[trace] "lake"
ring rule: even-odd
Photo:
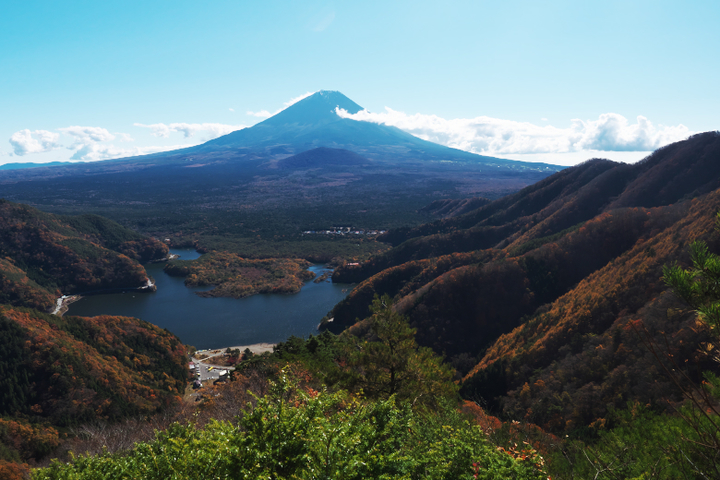
[[[182,342],[202,349],[255,344],[264,342],[273,343],[286,340],[291,335],[306,337],[317,332],[316,328],[322,318],[351,290],[349,285],[334,284],[328,281],[315,283],[311,280],[305,284],[299,293],[287,295],[260,294],[240,299],[226,298],[202,298],[193,293],[207,288],[185,288],[184,278],[172,277],[162,272],[165,262],[144,265],[157,287],[156,293],[134,293],[91,295],[71,304],[66,315],[94,316],[103,314],[136,317],[167,329],[178,336]],[[169,251],[185,260],[197,259],[200,255],[193,250],[172,249]],[[322,264],[309,267],[318,276],[328,270]]]

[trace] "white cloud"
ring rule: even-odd
[[[626,118],[618,114],[608,113],[600,115],[598,121],[589,121],[573,120],[573,128],[580,136],[576,144],[579,148],[606,151],[633,151],[654,150],[660,147],[687,137],[692,133],[683,125],[662,127],[657,128],[646,118],[638,115],[636,124],[630,124]]]
[[[10,141],[15,155],[20,155],[44,153],[60,148],[65,148],[72,151],[70,160],[85,161],[94,161],[142,155],[185,148],[196,145],[201,141],[192,142],[180,145],[150,146],[135,146],[127,147],[115,145],[109,142],[134,142],[133,138],[128,134],[121,132],[112,133],[103,127],[72,126],[59,128],[55,132],[43,130],[30,131],[26,129],[17,132],[11,136]],[[238,126],[213,123],[204,123],[200,124],[180,123],[164,124],[160,123],[151,125],[135,124],[152,130],[152,134],[159,137],[167,137],[173,132],[181,132],[186,139],[198,134],[202,134],[211,139],[245,127],[243,124]]]
[[[13,134],[9,140],[13,148],[14,154],[21,156],[29,154],[46,152],[61,147],[57,142],[59,138],[59,134],[54,132],[43,130],[30,131],[29,129],[24,129]]]
[[[75,140],[73,146],[67,148],[73,149],[82,145],[98,142],[111,141],[116,137],[106,129],[101,127],[93,127],[71,126],[70,127],[60,128],[58,129],[61,133],[72,136]]]
[[[266,110],[262,110],[257,112],[247,111],[247,115],[263,118],[268,118],[273,115],[274,114],[272,114]]]
[[[192,124],[188,123],[174,123],[168,124],[160,123],[148,125],[135,122],[134,126],[142,127],[151,129],[154,136],[159,137],[168,137],[173,132],[182,132],[185,138],[193,137],[196,133],[201,132],[205,133],[205,138],[209,140],[247,127],[244,125],[230,125],[215,123]]]
[[[279,113],[298,102],[314,94],[316,92],[306,92],[306,93],[294,98],[293,98],[286,102],[284,102],[284,106],[273,113],[271,113],[267,110],[261,110],[256,112],[250,111],[246,111],[247,115],[253,116],[261,118],[268,118],[275,115]]]
[[[235,112],[234,108],[229,108],[228,110],[231,112]]]
[[[89,161],[94,161],[145,155],[158,152],[175,150],[188,147],[188,145],[158,146],[137,147],[129,148],[122,148],[112,145],[107,145],[94,143],[84,145],[80,148],[71,156],[70,160]]]
[[[284,108],[280,109],[275,113],[278,113],[283,110],[308,97],[314,94],[316,92],[306,92],[306,93],[294,98],[293,98],[287,102],[284,103]]]
[[[73,138],[73,143],[66,148],[74,151],[69,160],[93,161],[128,156],[128,152],[134,151],[134,149],[125,149],[111,145],[101,143],[108,142],[116,139],[116,135],[111,133],[107,129],[100,127],[74,126],[59,128],[58,131]],[[123,133],[118,133],[119,140],[125,142],[134,140],[127,134]]]
[[[120,132],[115,132],[115,134],[118,138],[119,136],[120,141],[127,142],[134,142],[134,139],[128,134]]]
[[[10,139],[15,155],[21,155],[43,153],[63,147],[73,151],[70,160],[87,161],[93,161],[142,155],[164,151],[186,148],[191,145],[151,146],[126,148],[107,143],[113,140],[118,140],[122,142],[133,142],[134,140],[130,135],[121,132],[111,133],[105,128],[95,127],[69,126],[71,127],[58,128],[56,132],[41,130],[31,131],[26,129],[13,134]],[[71,138],[73,143],[63,145],[60,141],[63,136]],[[188,126],[187,130],[191,134],[192,129]]]
[[[336,109],[337,114],[343,118],[383,124],[397,127],[423,139],[451,147],[485,155],[561,153],[595,150],[600,151],[650,151],[673,142],[686,138],[692,133],[684,125],[655,127],[647,118],[638,115],[636,124],[632,124],[622,115],[611,113],[603,114],[596,120],[573,120],[568,128],[535,125],[528,122],[519,122],[482,116],[470,119],[446,119],[433,115],[416,114],[410,115],[386,107],[384,113],[372,113],[364,110],[352,115],[342,109]]]

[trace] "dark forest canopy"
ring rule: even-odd
[[[666,472],[694,475],[692,465],[681,458],[683,438],[693,438],[692,426],[674,413],[706,411],[688,409],[686,389],[667,375],[662,359],[674,359],[688,384],[720,389],[714,352],[717,337],[662,280],[664,267],[677,263],[684,268],[691,263],[688,246],[699,239],[713,252],[720,252],[720,235],[713,228],[720,206],[720,134],[711,131],[665,147],[638,164],[628,165],[597,159],[563,170],[502,199],[435,202],[422,215],[438,215],[440,220],[393,229],[379,238],[393,247],[360,262],[338,260],[334,280],[360,282],[323,323],[325,329],[346,333],[336,338],[329,333],[307,339],[287,339],[272,356],[247,358],[241,365],[243,382],[257,374],[275,382],[284,362],[293,363],[300,390],[255,400],[260,410],[247,410],[248,420],[267,421],[261,414],[292,398],[288,421],[319,410],[326,427],[337,428],[333,415],[345,416],[345,406],[360,405],[364,412],[380,409],[401,419],[404,409],[428,408],[426,417],[454,425],[447,408],[426,399],[453,397],[457,389],[477,414],[493,432],[505,431],[487,411],[507,421],[524,422],[539,438],[568,449],[554,457],[557,470],[566,462],[570,469],[593,476],[625,454],[624,473],[636,477],[651,467],[616,446],[632,437],[642,422],[655,432],[647,445],[634,440],[642,451],[663,450],[661,462]],[[170,398],[179,387],[180,368],[173,338],[131,319],[58,319],[27,310],[6,307],[2,327],[7,352],[24,360],[2,366],[14,379],[7,405],[26,418],[46,416],[58,425],[68,422],[62,410],[32,389],[41,382],[70,395],[96,386],[84,373],[91,360],[75,365],[65,351],[99,352],[106,361],[95,366],[116,371],[125,388],[110,403],[92,404],[79,416],[90,418],[90,409],[109,419],[157,407],[139,402],[140,392],[165,387]],[[22,219],[7,223],[6,251],[42,262],[41,248],[27,249],[38,243],[110,266],[115,254],[131,263],[157,251],[136,234],[92,215],[66,219],[4,201],[0,206]],[[259,249],[250,261],[231,248],[218,248],[202,262],[178,263],[168,268],[193,280],[216,284],[241,272],[256,272],[256,265],[274,263]],[[2,269],[26,299],[56,277],[43,273],[56,264],[41,263],[34,269],[4,253]],[[105,457],[83,463],[88,469],[142,457],[142,452],[193,437],[216,441],[215,433],[231,426],[218,424],[218,430],[174,430],[127,456]],[[288,242],[287,259],[297,246],[339,245],[351,239],[282,239],[282,213],[273,227],[258,227],[259,243],[271,230],[275,246]],[[243,249],[260,245],[243,234],[236,237],[220,229],[202,241]],[[51,364],[35,371],[37,353],[22,340],[31,334],[38,345],[58,344],[62,347],[38,350]],[[53,434],[35,425],[29,438],[51,438],[36,454],[50,450]],[[359,261],[372,252],[374,239],[357,240]],[[300,164],[332,163],[335,152],[318,158],[299,158]],[[67,375],[65,364],[78,371],[71,382],[52,383]],[[694,462],[704,462],[702,450],[686,450]],[[280,262],[277,276],[298,270]],[[420,424],[403,416],[412,436]],[[249,442],[246,426],[233,442]],[[160,370],[176,368],[178,374],[160,378]],[[398,359],[386,354],[396,346],[404,352]],[[227,284],[226,290],[239,293],[244,286]],[[682,433],[674,440],[663,437],[670,430]],[[103,400],[102,388],[86,398]],[[392,211],[391,197],[385,197],[385,212]],[[0,429],[20,429],[4,420]],[[45,342],[42,331],[59,335]],[[411,461],[406,468],[429,468]],[[138,372],[140,364],[147,366],[148,376]],[[416,436],[403,441],[426,441]],[[209,223],[226,229],[228,223]]]
[[[149,280],[141,263],[166,257],[169,250],[165,244],[139,234],[105,218],[95,215],[66,216],[50,214],[28,206],[0,199],[0,303],[31,307],[47,311],[54,307],[56,297],[65,294],[73,294],[102,290],[144,287]]]
[[[717,248],[717,235],[713,230],[714,215],[720,205],[720,134],[711,131],[660,149],[640,163],[631,166],[597,159],[566,169],[531,186],[465,214],[384,235],[395,247],[359,265],[340,267],[333,280],[362,282],[328,315],[334,320],[325,326],[337,332],[368,316],[368,302],[376,294],[390,294],[416,330],[418,342],[444,354],[464,374],[463,395],[481,400],[495,412],[528,420],[557,433],[583,428],[605,417],[612,408],[623,408],[627,400],[651,404],[663,409],[681,399],[679,392],[663,374],[630,326],[641,320],[658,340],[665,332],[670,346],[683,359],[693,359],[695,345],[708,341],[707,331],[694,328],[694,318],[660,280],[664,264],[687,261],[686,245],[699,238]]]

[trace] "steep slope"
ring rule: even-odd
[[[87,318],[43,314],[35,310],[0,305],[0,462],[37,462],[53,451],[68,434],[59,432],[68,427],[103,420],[115,420],[129,416],[150,415],[177,401],[184,391],[187,377],[187,351],[177,338],[168,331],[137,319],[106,316]]]
[[[525,418],[555,431],[570,429],[602,420],[611,408],[622,408],[630,401],[667,408],[665,400],[678,401],[681,396],[662,371],[658,361],[642,342],[643,336],[651,339],[660,351],[672,354],[679,366],[688,365],[691,377],[704,369],[717,369],[717,364],[696,350],[711,339],[709,332],[697,325],[694,316],[661,282],[662,266],[678,261],[688,264],[687,245],[696,238],[708,241],[713,251],[720,250],[718,235],[713,231],[715,214],[720,207],[720,191],[715,191],[689,203],[688,212],[674,224],[655,235],[640,240],[628,251],[581,281],[575,288],[526,319],[511,332],[498,338],[486,352],[465,381],[465,395],[483,397],[508,414]]]
[[[507,196],[460,216],[437,221],[411,229],[391,231],[378,239],[389,242],[396,247],[381,255],[373,258],[358,268],[339,268],[333,278],[342,283],[361,281],[385,269],[411,260],[435,257],[460,252],[467,252],[494,247],[515,234],[533,229],[536,237],[552,235],[597,215],[608,201],[620,193],[630,174],[629,166],[603,160],[591,160],[580,165],[562,171],[521,190],[515,194]]]
[[[715,131],[696,135],[683,142],[678,142],[659,149],[650,156],[633,167],[640,172],[635,180],[626,187],[621,195],[609,205],[608,209],[634,205],[650,207],[670,204],[685,198],[693,198],[714,190],[720,187],[720,161],[718,161],[718,151],[720,143],[720,132]]]
[[[660,280],[662,266],[675,261],[687,261],[686,245],[700,237],[720,248],[713,230],[714,216],[720,207],[720,190],[713,190],[718,178],[704,174],[712,163],[720,164],[720,135],[712,131],[662,149],[637,166],[596,160],[565,170],[517,193],[484,206],[473,212],[387,236],[403,243],[360,266],[344,266],[334,279],[365,278],[329,315],[334,320],[326,325],[337,332],[368,316],[364,306],[374,294],[390,294],[418,330],[417,341],[447,355],[465,373],[474,360],[481,362],[465,380],[464,393],[516,417],[524,417],[556,432],[600,421],[610,408],[621,408],[627,400],[664,403],[659,399],[679,400],[678,391],[665,379],[629,321],[643,320],[652,338],[663,345],[662,331],[668,336],[668,345],[682,361],[693,358],[695,346],[707,339],[707,333],[693,327],[692,315],[682,314],[682,307]],[[659,172],[675,172],[661,182]]]
[[[51,419],[56,424],[71,424],[98,418],[115,418],[132,413],[153,412],[184,391],[187,374],[185,348],[176,337],[165,330],[140,320],[122,317],[103,316],[88,318],[42,314],[34,310],[2,306],[0,312],[3,335],[3,361],[5,387],[1,391],[0,413],[4,415],[37,415]]]
[[[450,159],[485,164],[492,168],[505,168],[538,170],[550,166],[511,161],[477,155],[432,143],[418,138],[395,127],[343,118],[336,113],[339,108],[351,114],[361,111],[362,107],[338,91],[318,91],[266,120],[248,128],[236,131],[189,150],[193,152],[204,153],[235,149],[256,153],[261,152],[273,154],[287,153],[294,154],[320,147],[346,149],[373,159],[381,159],[396,162],[400,159],[412,158],[417,160]]]
[[[155,240],[144,237],[102,217],[87,215],[78,217],[60,216],[45,213],[28,206],[0,200],[0,283],[2,287],[0,301],[8,304],[31,307],[49,311],[54,305],[54,298],[62,294],[73,294],[96,290],[123,288],[138,288],[147,285],[148,279],[144,268],[138,263],[166,256],[168,251],[165,245]]]

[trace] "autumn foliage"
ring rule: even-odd
[[[62,294],[85,293],[100,290],[141,287],[147,283],[147,275],[143,267],[138,263],[166,256],[168,251],[165,245],[155,240],[144,237],[113,222],[94,215],[86,215],[75,217],[51,215],[27,206],[0,200],[0,302],[20,306],[25,306],[47,311],[53,307],[54,298]]]
[[[13,460],[40,459],[59,445],[58,428],[99,420],[115,420],[131,415],[152,414],[174,403],[184,391],[187,376],[186,349],[174,335],[149,323],[131,318],[104,316],[89,318],[47,315],[33,310],[1,306],[0,313],[0,402],[0,448],[6,451],[0,459]]]
[[[192,287],[214,286],[213,290],[198,292],[199,296],[214,297],[229,297],[240,298],[260,293],[297,293],[306,281],[313,278],[314,274],[306,269],[312,264],[306,260],[281,258],[263,259],[248,259],[231,252],[213,252],[203,256],[197,260],[189,261],[175,260],[166,265],[165,272],[171,275],[185,277],[185,285]]]
[[[713,231],[714,214],[720,207],[720,181],[715,173],[720,163],[720,134],[711,131],[664,148],[633,166],[596,159],[558,173],[518,192],[461,215],[385,235],[396,247],[358,266],[340,268],[333,278],[362,281],[349,296],[334,309],[329,327],[338,330],[368,315],[361,309],[374,294],[389,294],[416,329],[418,342],[448,356],[453,365],[476,363],[462,381],[462,395],[484,403],[494,413],[531,422],[556,433],[600,428],[608,423],[612,412],[632,400],[664,410],[682,400],[679,391],[665,376],[632,327],[641,320],[651,337],[695,373],[707,367],[707,359],[695,351],[708,340],[708,331],[696,325],[692,316],[661,280],[663,265],[689,261],[685,246],[698,238],[715,247],[719,242]]]

